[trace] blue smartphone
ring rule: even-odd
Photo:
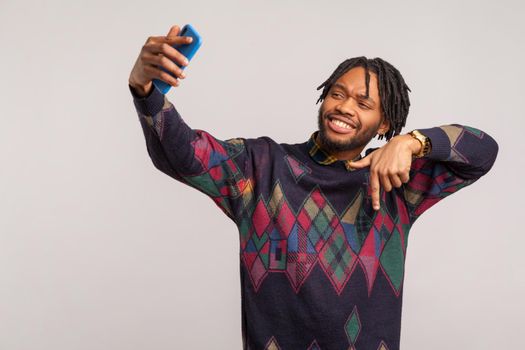
[[[179,36],[189,36],[193,38],[192,42],[188,44],[176,44],[172,46],[183,55],[190,61],[202,43],[202,39],[193,26],[187,23],[180,31]],[[172,86],[166,82],[159,79],[153,79],[153,84],[158,90],[164,94],[168,92]],[[163,70],[167,72],[172,76],[174,75],[163,67],[159,67]],[[186,66],[182,65],[182,67],[175,62],[174,63],[183,70]]]

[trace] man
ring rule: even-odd
[[[251,139],[239,138],[220,140],[203,130],[189,128],[167,98],[151,85],[151,79],[158,78],[178,87],[180,82],[159,69],[161,65],[182,80],[181,71],[172,61],[182,65],[184,57],[170,45],[186,43],[186,38],[177,36],[180,28],[174,26],[166,37],[150,37],[144,45],[128,81],[145,137],[149,155],[156,168],[177,180],[206,194],[237,226],[239,231],[242,308],[242,332],[244,349],[261,350],[331,349],[388,350],[399,349],[405,256],[410,228],[420,215],[443,198],[476,181],[490,170],[497,156],[498,143],[486,133],[470,126],[455,124],[427,128],[401,134],[409,109],[408,87],[398,70],[380,58],[357,57],[344,61],[318,89],[323,88],[318,116],[319,128],[304,143],[292,144],[278,143],[266,136]],[[375,135],[388,141],[383,147],[368,148],[363,158],[360,153]]]

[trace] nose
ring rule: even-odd
[[[351,101],[354,99],[350,97],[348,98],[340,101],[340,103],[335,106],[336,111],[340,114],[344,115],[345,114],[352,116],[356,115],[355,114],[355,101]]]

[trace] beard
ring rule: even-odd
[[[328,127],[325,123],[325,118],[328,123],[328,118],[324,115],[321,106],[318,113],[318,126],[319,130],[318,135],[318,139],[323,148],[329,152],[329,153],[347,151],[359,148],[361,149],[365,147],[377,133],[381,120],[375,128],[366,129],[361,131],[361,125],[357,125],[355,131],[355,135],[349,136],[347,140],[332,139],[328,134]]]

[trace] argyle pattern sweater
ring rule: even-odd
[[[242,341],[244,350],[399,350],[405,257],[410,229],[419,216],[442,199],[473,183],[490,170],[498,154],[498,143],[485,132],[459,123],[418,130],[430,138],[432,146],[430,155],[412,160],[409,181],[389,192],[380,189],[380,211],[373,210],[369,180],[369,168],[352,169],[347,161],[339,160],[325,152],[316,142],[316,130],[305,142],[293,144],[278,143],[269,137],[218,139],[203,130],[190,128],[167,97],[154,88],[148,96],[141,98],[130,88],[153,166],[172,178],[205,194],[235,223],[238,229],[242,311]],[[375,149],[367,148],[365,156]]]

